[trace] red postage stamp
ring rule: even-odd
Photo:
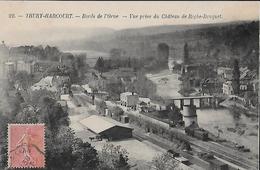
[[[44,168],[45,166],[45,137],[44,139],[45,132],[45,128],[44,124],[9,124],[8,127],[8,167],[11,168]]]

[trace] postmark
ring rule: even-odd
[[[45,128],[44,124],[8,124],[8,167],[11,168],[44,168],[45,166]]]

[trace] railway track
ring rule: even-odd
[[[253,170],[257,170],[259,165],[258,164],[258,163],[251,160],[247,158],[247,155],[235,150],[219,144],[218,143],[210,142],[205,142],[186,135],[184,131],[184,130],[173,128],[169,128],[168,124],[158,119],[153,118],[143,114],[136,115],[136,113],[130,113],[129,111],[129,114],[135,115],[139,117],[143,117],[145,120],[150,121],[153,123],[157,123],[158,125],[162,127],[167,128],[171,131],[178,134],[178,137],[183,140],[188,142],[192,145],[206,152],[211,152],[216,155],[216,156],[228,161],[243,168]]]
[[[203,150],[213,152],[216,156],[226,160],[237,165],[246,169],[258,170],[258,163],[251,160],[247,158],[248,157],[244,154],[235,150],[231,149],[216,143],[212,142],[195,141],[191,141],[190,143],[195,146]]]
[[[157,125],[170,130],[172,132],[176,134],[177,134],[178,138],[180,139],[188,142],[195,147],[196,147],[206,152],[211,152],[218,157],[223,159],[240,167],[249,170],[257,170],[259,165],[258,164],[258,163],[248,158],[247,159],[248,155],[222,145],[217,143],[211,142],[206,142],[186,135],[183,129],[169,128],[169,124],[166,122],[153,117],[147,115],[129,111],[125,110],[123,107],[119,106],[120,107],[128,114],[130,114],[143,119],[146,121],[157,124]]]

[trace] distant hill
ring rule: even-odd
[[[213,24],[189,25],[168,25],[148,27],[141,28],[125,29],[101,35],[93,36],[89,38],[77,40],[68,43],[71,49],[92,50],[107,52],[114,48],[118,48],[124,50],[125,52],[124,56],[129,57],[156,57],[157,53],[157,47],[159,43],[165,43],[169,45],[170,49],[170,57],[176,59],[182,59],[183,55],[183,47],[185,42],[188,42],[189,53],[191,57],[199,61],[204,61],[206,62],[210,60],[219,61],[227,60],[231,58],[236,58],[245,59],[250,63],[255,63],[258,58],[258,43],[259,21],[243,21],[237,22]],[[62,48],[66,48],[63,43]]]

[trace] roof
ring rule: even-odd
[[[121,93],[121,95],[130,96],[128,95],[133,95],[132,92],[123,92],[125,93]],[[134,95],[137,95],[137,93],[134,93]]]
[[[91,88],[90,88],[88,84],[84,84],[86,85],[82,85],[82,89],[83,87],[85,91],[86,90],[88,93],[92,93],[93,92]]]
[[[141,105],[147,105],[147,103],[143,101],[142,101],[138,104]]]
[[[168,104],[163,101],[151,101],[151,105],[165,106],[168,106],[166,105]]]
[[[16,63],[9,61],[4,64],[8,65],[14,65]]]
[[[223,83],[226,85],[232,85],[232,82],[231,81],[227,81]]]
[[[117,126],[127,128],[132,129],[132,128],[126,125],[116,121],[108,118],[95,115],[92,115],[80,121],[80,123],[87,127],[90,130],[97,134],[101,133],[109,129]]]
[[[218,70],[232,70],[232,68],[226,67],[218,67]]]
[[[147,98],[139,97],[140,104],[142,102],[147,103],[151,102],[151,99]]]
[[[180,162],[188,161],[189,160],[185,158],[181,156],[182,157],[177,157],[173,158]]]
[[[46,89],[50,91],[57,91],[56,86],[55,88],[52,84],[53,76],[48,76],[44,78],[43,78],[37,83],[32,86],[31,89],[34,90]]]

